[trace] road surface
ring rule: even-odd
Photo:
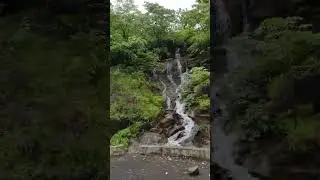
[[[126,155],[115,157],[111,157],[110,166],[111,176],[111,180],[209,180],[210,178],[209,174],[210,170],[209,163],[204,161],[199,161],[183,158],[166,157],[154,156],[146,156],[135,154],[124,154]],[[193,166],[199,166],[200,175],[193,177],[187,174],[187,169]]]

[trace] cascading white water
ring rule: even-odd
[[[172,85],[176,88],[177,88],[177,84],[174,82],[173,77],[172,68],[172,64],[169,62],[167,62],[167,77]]]
[[[162,95],[166,100],[166,105],[167,109],[171,109],[171,99],[168,95],[167,97],[166,90],[167,92],[167,87],[165,83],[161,80],[160,81],[164,88],[163,87]]]
[[[170,137],[168,139],[168,145],[173,145],[180,146],[188,142],[192,141],[194,137],[198,131],[198,127],[192,119],[188,115],[185,108],[185,104],[182,102],[180,90],[181,86],[184,82],[184,78],[180,57],[179,48],[176,53],[176,58],[175,58],[177,66],[178,76],[180,80],[180,84],[178,86],[173,79],[173,74],[174,74],[172,66],[173,62],[167,62],[167,77],[172,85],[172,86],[176,88],[175,95],[176,93],[175,108],[175,112],[181,117],[183,121],[182,125],[184,126],[184,130],[180,131],[179,131]],[[183,137],[178,137],[178,136],[182,136]],[[168,97],[167,95],[167,99],[168,101]]]

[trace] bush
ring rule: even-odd
[[[305,117],[298,117],[294,120],[289,118],[283,119],[281,120],[286,144],[288,145],[288,149],[292,151],[301,151],[303,152],[309,150],[310,147],[316,143],[314,138],[315,138],[316,129],[314,129],[320,125],[318,120],[319,118],[319,114],[315,115],[313,115]]]
[[[319,96],[315,91],[319,89],[317,85],[320,82],[319,57],[318,47],[320,34],[316,34],[306,31],[300,31],[299,18],[289,18],[285,19],[279,18],[272,18],[264,21],[256,31],[254,38],[262,40],[257,47],[253,57],[253,61],[237,69],[233,76],[229,90],[231,93],[229,101],[229,108],[234,118],[241,119],[241,123],[244,129],[256,129],[262,134],[268,132],[274,134],[287,134],[291,142],[300,141],[298,136],[303,136],[297,128],[293,131],[288,128],[288,124],[284,125],[282,119],[291,119],[287,121],[295,122],[294,117],[298,117],[297,107],[303,104],[317,104],[319,100]],[[298,120],[306,124],[304,127],[311,127],[313,122],[305,119]]]
[[[110,51],[111,57],[110,56],[112,66],[121,65],[125,67],[131,67],[135,69],[135,70],[146,71],[152,69],[152,67],[156,66],[156,65],[159,60],[159,56],[155,53],[148,51],[147,46],[147,41],[143,39],[136,37],[131,37],[126,41],[113,41],[111,45]]]
[[[129,120],[132,124],[132,125],[121,130],[112,136],[111,141],[110,141],[112,145],[123,145],[128,148],[131,138],[137,137],[142,130],[144,124],[148,124],[155,120],[162,110],[162,108],[164,101],[163,97],[157,94],[159,87],[146,79],[143,73],[135,72],[137,73],[126,73],[126,70],[122,69],[118,69],[114,67],[114,68],[111,72],[111,108],[110,112],[112,121],[116,121]]]
[[[134,124],[126,128],[119,131],[114,135],[112,137],[110,141],[111,143],[111,145],[124,145],[124,147],[128,147],[130,143],[130,139],[137,137],[142,130],[143,123],[141,122],[135,122]]]
[[[208,95],[205,93],[208,93],[207,90],[209,86],[209,82],[210,74],[205,68],[201,67],[195,67],[190,70],[190,74],[187,73],[183,75],[185,80],[184,82],[181,86],[181,95],[183,100],[186,104],[186,107],[191,108],[189,109],[197,112],[198,111],[208,111],[209,109],[210,101]]]
[[[123,72],[119,69],[113,69],[111,75],[111,111],[110,109],[111,116],[111,120],[129,120],[134,122],[137,121],[150,122],[156,118],[161,111],[164,101],[163,97],[154,93],[154,88],[159,89],[156,85],[151,82],[147,81],[142,73],[136,73],[130,74]]]

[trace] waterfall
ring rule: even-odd
[[[234,133],[226,133],[224,129],[225,124],[229,119],[229,115],[227,111],[226,106],[215,94],[219,90],[219,86],[216,82],[211,89],[212,92],[210,97],[214,99],[213,103],[214,107],[218,107],[222,113],[215,116],[212,123],[211,138],[211,145],[212,149],[211,153],[211,161],[229,170],[233,180],[252,180],[256,179],[251,176],[246,168],[240,166],[235,163],[235,158],[233,154],[234,146],[235,143],[238,139],[238,135]],[[214,4],[216,15],[217,21],[216,19],[217,34],[221,40],[218,45],[218,46],[222,47],[227,44],[229,39],[231,30],[230,25],[230,20],[225,8],[222,0],[216,0]],[[222,80],[222,83],[227,83],[228,72],[218,81]]]
[[[176,52],[175,59],[173,60],[168,60],[166,66],[166,76],[168,81],[167,85],[164,81],[160,80],[164,88],[163,92],[163,96],[165,96],[167,109],[171,109],[171,100],[175,100],[174,110],[182,119],[182,124],[185,128],[183,130],[179,131],[168,138],[168,145],[181,146],[192,141],[197,133],[199,128],[192,119],[188,115],[185,108],[185,104],[182,101],[180,89],[181,89],[181,85],[185,82],[183,70],[181,63],[181,58],[179,48]]]

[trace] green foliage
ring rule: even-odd
[[[210,100],[208,95],[203,95],[199,97],[197,97],[196,101],[198,105],[199,105],[197,110],[200,111],[204,111],[204,112],[208,111],[208,110],[210,107]]]
[[[209,41],[209,9],[208,2],[197,2],[191,11],[176,11],[165,8],[156,3],[145,2],[146,13],[139,11],[132,0],[127,0],[123,1],[117,0],[111,5],[111,37],[110,58],[112,67],[111,88],[111,120],[116,121],[129,120],[135,124],[139,122],[150,122],[154,120],[161,111],[164,101],[159,92],[159,88],[147,80],[145,75],[151,72],[154,68],[160,67],[163,60],[174,56],[177,48],[189,43],[191,53],[196,54],[200,54],[208,49]],[[191,99],[189,105],[193,104],[198,110],[209,110],[209,100],[208,95],[203,95],[203,88],[208,87],[209,81],[209,72],[202,68],[199,69],[195,68],[190,78],[192,79],[191,84],[186,86],[190,88],[188,98]],[[136,137],[136,132],[132,126],[120,131],[113,136],[111,143],[128,145],[130,137]],[[186,29],[191,34],[185,34]]]
[[[145,2],[145,7],[147,11],[148,12],[144,15],[145,19],[146,31],[151,39],[152,36],[157,41],[162,39],[167,36],[169,35],[167,34],[173,31],[173,30],[176,19],[174,10],[167,9],[160,5],[156,3],[153,3]]]
[[[128,147],[130,142],[130,139],[138,136],[142,129],[143,123],[141,122],[135,122],[134,124],[126,128],[119,131],[114,135],[112,137],[110,141],[111,143],[111,145],[125,145],[123,146]]]
[[[298,106],[299,112],[296,118],[294,119],[288,117],[283,119],[279,119],[279,125],[281,132],[284,136],[285,143],[288,145],[288,150],[295,151],[300,151],[304,152],[310,149],[310,145],[314,144],[315,139],[316,135],[316,127],[319,127],[319,114],[316,114],[312,113],[312,109],[310,106],[302,105]],[[311,109],[311,114],[310,112]]]
[[[204,1],[197,2],[191,10],[180,10],[176,11],[165,8],[156,3],[145,2],[146,13],[140,12],[131,0],[126,0],[124,1],[116,1],[111,7],[111,61],[112,65],[117,65],[121,64],[127,66],[134,66],[135,69],[146,71],[156,64],[160,60],[175,56],[174,55],[177,47],[183,47],[186,43],[189,48],[189,54],[193,56],[199,55],[203,55],[207,56],[209,51],[209,2]]]
[[[123,65],[126,67],[132,67],[136,70],[149,71],[155,66],[156,66],[160,59],[168,58],[169,54],[174,54],[176,46],[174,42],[170,38],[171,33],[172,35],[176,19],[174,16],[175,12],[165,8],[156,3],[146,3],[145,6],[148,11],[144,14],[135,7],[132,1],[117,1],[111,10],[111,61],[112,65]]]
[[[210,44],[209,31],[210,24],[209,15],[210,14],[209,7],[210,7],[209,2],[205,1],[199,1],[194,4],[192,9],[190,10],[181,11],[179,20],[181,25],[180,29],[176,33],[174,38],[178,41],[182,41],[187,43],[189,47],[188,48],[189,53],[194,56],[208,53]]]
[[[254,35],[257,38],[261,38],[266,41],[271,40],[277,39],[285,33],[291,31],[295,31],[299,30],[300,25],[299,24],[303,19],[299,17],[289,17],[285,19],[283,18],[273,18],[267,19],[260,24],[259,28],[255,30]]]
[[[309,148],[307,142],[311,141],[314,139],[315,135],[315,127],[319,125],[318,118],[320,117],[318,116],[314,117],[310,117],[307,119],[296,119],[297,123],[295,126],[292,119],[291,120],[287,120],[288,124],[287,125],[287,133],[286,137],[288,145],[289,145],[289,149],[296,151],[297,150],[302,151],[300,150],[305,151]]]
[[[294,97],[294,84],[293,79],[282,74],[281,74],[273,79],[268,86],[267,89],[269,99],[272,101],[274,106],[278,106],[278,107],[282,106],[286,106],[286,104],[290,103],[294,103],[292,102],[292,98]]]
[[[315,83],[319,82],[319,58],[318,47],[320,35],[305,31],[300,30],[299,18],[289,18],[285,19],[279,18],[272,18],[264,21],[257,30],[254,37],[263,41],[257,46],[253,61],[242,67],[235,73],[234,78],[231,82],[231,87],[233,92],[230,99],[229,107],[234,117],[237,117],[244,128],[257,130],[261,133],[286,134],[289,142],[295,144],[306,139],[310,136],[311,130],[314,121],[310,121],[306,118],[298,119],[301,129],[292,129],[290,124],[294,123],[294,117],[298,116],[297,107],[306,103],[317,103],[317,93],[305,89],[317,89]],[[283,125],[284,118],[288,119],[289,124]]]
[[[110,13],[111,19],[111,36],[110,59],[112,67],[111,76],[111,120],[119,122],[127,120],[133,122],[134,125],[121,130],[114,135],[111,141],[112,144],[121,144],[128,145],[129,139],[136,136],[136,130],[140,128],[136,123],[144,123],[154,121],[161,111],[164,101],[160,94],[159,88],[147,80],[145,76],[151,72],[155,67],[160,67],[163,60],[174,56],[177,48],[182,48],[187,43],[189,47],[189,53],[193,55],[198,55],[208,51],[209,39],[209,2],[205,1],[198,1],[190,11],[185,10],[174,11],[163,7],[156,3],[145,2],[146,13],[139,11],[135,5],[133,0],[117,0],[112,4]],[[209,99],[203,89],[208,88],[209,80],[209,72],[202,68],[194,68],[190,78],[190,84],[185,85],[187,90],[185,95],[189,106],[198,111],[208,111],[209,107]]]
[[[162,96],[158,95],[159,89],[157,85],[152,82],[148,81],[143,73],[139,72],[134,73],[130,73],[126,72],[126,69],[122,69],[113,67],[111,74],[111,99],[110,116],[112,121],[128,120],[134,124],[119,131],[112,137],[110,141],[112,145],[123,145],[128,146],[131,138],[135,138],[139,133],[142,129],[144,124],[149,123],[155,120],[162,110],[164,100]]]
[[[187,107],[191,108],[191,110],[198,111],[208,111],[209,109],[210,101],[208,96],[205,91],[205,89],[209,87],[209,81],[210,73],[203,67],[195,67],[190,70],[190,73],[185,74],[184,76],[185,80],[181,88],[181,95],[183,100],[186,104]]]
[[[140,121],[149,122],[155,119],[161,111],[163,103],[164,102],[163,97],[154,93],[158,88],[153,84],[145,79],[144,75],[140,73],[129,74],[121,71],[120,69],[113,69],[111,75],[111,109],[110,111],[112,120],[121,120],[125,119],[133,121]]]
[[[123,65],[126,67],[131,67],[135,69],[135,70],[146,71],[157,65],[158,57],[156,54],[147,50],[147,42],[143,39],[138,38],[140,37],[130,37],[129,36],[128,41],[120,41],[114,42],[112,41],[110,50],[111,56],[111,63],[113,66],[116,65]]]
[[[1,100],[2,104],[0,125],[2,133],[0,139],[1,146],[0,151],[0,179],[77,179],[81,178],[90,179],[104,179],[108,176],[106,162],[108,158],[105,141],[109,137],[108,126],[107,95],[100,96],[100,91],[108,92],[108,74],[104,74],[101,80],[97,73],[97,68],[105,72],[105,57],[100,55],[102,51],[99,37],[95,35],[96,29],[91,29],[90,33],[80,33],[74,34],[74,39],[58,40],[54,37],[40,35],[32,30],[22,26],[22,17],[18,14],[14,23],[11,16],[0,20],[1,27],[0,32],[4,34],[1,46],[0,57],[2,64],[0,71],[2,75],[1,82]]]

